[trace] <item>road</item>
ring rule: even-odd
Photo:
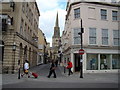
[[[35,78],[31,76],[31,78],[27,78],[26,76],[20,79],[21,80],[17,79],[17,74],[12,75],[11,73],[11,75],[7,74],[3,75],[3,83],[2,88],[118,88],[118,74],[116,73],[102,73],[94,74],[96,73],[88,74],[84,74],[84,78],[79,78],[79,72],[77,72],[70,76],[67,75],[67,71],[66,73],[63,73],[63,67],[58,66],[58,68],[56,70],[57,78],[52,78],[54,77],[49,78],[45,77],[48,75],[50,65],[48,64],[44,64],[46,65],[41,65],[30,69],[31,72],[35,72],[38,73],[39,76],[36,80]]]

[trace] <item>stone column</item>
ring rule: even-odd
[[[110,70],[112,70],[112,54],[110,54]]]
[[[71,69],[74,73],[74,55],[73,57],[74,53],[71,52],[71,61],[73,65],[73,68]]]
[[[98,54],[98,70],[100,70],[100,54]]]
[[[83,71],[87,70],[86,69],[87,58],[86,60],[87,56],[86,58],[87,54],[88,53],[84,53],[83,56]]]

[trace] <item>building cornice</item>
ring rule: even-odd
[[[25,38],[20,34],[17,32],[16,31],[16,35],[22,39],[29,43],[33,46],[37,48],[38,48],[38,46],[34,44],[30,41]]]
[[[68,7],[68,10],[66,17],[66,21],[67,20],[72,6],[77,4],[84,3],[94,4],[98,5],[102,5],[115,7],[120,7],[120,5],[119,4],[115,4],[102,2],[94,2],[82,1],[77,1],[79,2],[75,2],[71,3],[69,7],[68,6],[68,4],[66,10],[67,10]]]
[[[111,46],[113,47],[107,46],[99,46],[95,45],[97,46],[91,45],[87,46],[83,46],[83,49],[103,49],[107,50],[105,49],[114,50],[118,50],[120,47],[116,46]],[[72,45],[68,47],[62,52],[64,53],[68,52],[70,49],[74,49],[77,50],[75,49],[79,50],[80,49],[80,45]]]

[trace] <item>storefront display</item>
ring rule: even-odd
[[[112,69],[120,69],[120,55],[118,55],[114,54],[113,56],[112,54]]]
[[[110,55],[102,54],[100,56],[100,69],[103,70],[110,69]]]
[[[98,68],[98,55],[96,54],[87,54],[87,70],[97,70]]]

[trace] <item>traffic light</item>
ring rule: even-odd
[[[84,33],[84,28],[81,28],[81,33]]]

